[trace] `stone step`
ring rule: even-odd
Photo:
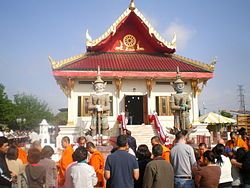
[[[131,131],[133,137],[136,139],[137,145],[138,146],[142,144],[146,144],[149,148],[151,151],[151,138],[156,135],[154,130],[152,126],[153,125],[128,125],[126,128]]]

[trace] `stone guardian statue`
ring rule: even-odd
[[[173,84],[174,89],[176,92],[176,94],[172,94],[170,100],[170,107],[172,112],[174,116],[174,128],[173,132],[175,133],[178,131],[183,130],[187,130],[191,128],[193,126],[190,124],[189,115],[189,111],[191,108],[191,103],[190,99],[188,95],[183,93],[185,83],[181,80],[178,68],[177,69],[177,75],[176,80]]]
[[[95,93],[91,94],[88,103],[88,110],[91,111],[92,118],[91,123],[91,127],[90,125],[92,135],[93,137],[97,135],[100,137],[106,136],[107,138],[109,127],[108,122],[108,118],[110,107],[109,95],[104,93],[103,92],[105,88],[106,84],[101,78],[100,73],[99,67],[98,66],[97,78],[95,82],[93,82],[93,85]]]

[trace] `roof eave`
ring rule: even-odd
[[[108,77],[112,77],[117,78],[115,77],[134,78],[145,78],[149,77],[161,79],[171,79],[176,78],[177,74],[176,72],[162,72],[142,71],[102,71],[102,74],[101,72],[103,78]],[[54,77],[68,77],[73,78],[96,77],[96,71],[76,71],[54,70],[53,73]],[[181,72],[181,77],[185,79],[202,79],[207,80],[213,78],[214,74],[213,72]]]
[[[180,60],[188,64],[190,64],[194,66],[198,67],[210,72],[214,72],[215,68],[214,64],[213,63],[211,64],[207,64],[200,61],[195,60],[188,58],[186,58],[186,57],[175,54],[172,54],[172,58],[174,58],[178,60]]]

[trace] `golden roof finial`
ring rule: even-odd
[[[135,10],[135,5],[134,0],[131,0],[129,7],[129,8],[131,11]]]

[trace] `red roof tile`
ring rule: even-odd
[[[96,70],[99,65],[102,71],[150,71],[169,72],[175,72],[178,66],[181,72],[211,72],[209,71],[183,61],[164,54],[157,54],[135,53],[92,53],[94,54],[89,54],[85,57],[81,59],[64,66],[57,70],[67,70],[86,71]]]

